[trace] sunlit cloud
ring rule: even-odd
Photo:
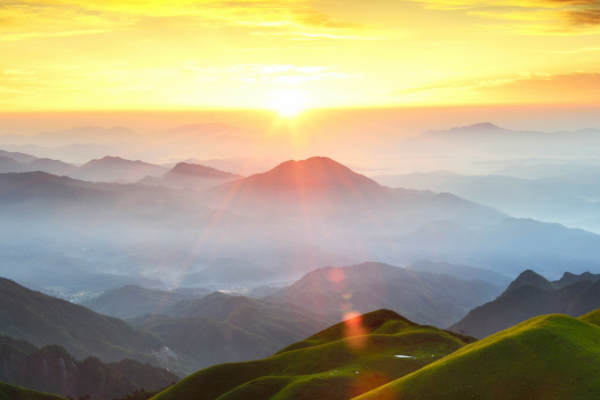
[[[126,28],[137,23],[143,18],[154,17],[184,17],[193,18],[198,26],[213,29],[224,27],[266,28],[271,30],[254,34],[273,35],[277,31],[288,36],[340,39],[367,39],[382,38],[386,36],[381,27],[337,19],[314,10],[311,6],[312,1],[302,0],[222,1],[211,0],[173,1],[154,1],[150,0],[89,2],[76,0],[36,1],[23,0],[12,2],[0,0],[0,40],[15,40],[31,38],[65,36],[102,33],[112,29]]]
[[[508,31],[512,30],[517,33],[532,34],[566,34],[587,33],[591,30],[595,33],[599,32],[600,22],[600,0],[489,0],[485,1],[469,0],[411,0],[425,4],[429,8],[447,10],[464,10],[467,15],[482,18],[510,22],[514,25],[501,25],[496,27]],[[495,27],[486,25],[485,29],[492,29]]]
[[[522,72],[512,77],[465,81],[418,87],[409,87],[393,91],[390,95],[406,101],[414,101],[432,99],[441,102],[451,102],[453,98],[459,98],[463,101],[468,100],[480,102],[485,102],[492,98],[496,102],[503,102],[507,103],[524,102],[544,103],[551,102],[565,102],[582,103],[597,102],[600,97],[600,72],[577,72],[562,74],[551,74],[540,72]]]

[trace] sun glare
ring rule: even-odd
[[[280,116],[287,118],[294,118],[305,110],[307,101],[306,96],[300,92],[291,90],[289,91],[283,91],[274,93],[271,103],[271,107],[277,111]]]

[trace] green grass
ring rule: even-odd
[[[66,400],[65,398],[58,396],[39,392],[4,383],[0,382],[0,400]]]
[[[288,347],[271,357],[256,361],[218,365],[200,371],[154,397],[153,400],[217,399],[222,400],[263,399],[281,400],[290,398],[331,399],[348,399],[366,392],[393,380],[411,373],[465,346],[465,342],[473,342],[472,338],[455,335],[434,327],[417,325],[389,310],[380,310],[363,316],[363,334],[347,338],[345,324],[335,325],[303,341]],[[399,359],[394,355],[411,355],[417,359]]]
[[[533,318],[516,326],[464,347],[450,355],[413,373],[356,398],[360,400],[406,399],[435,400],[475,399],[479,400],[496,399],[506,400],[537,399],[543,400],[574,399],[600,399],[600,327],[568,316],[555,314]]]

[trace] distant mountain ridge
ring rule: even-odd
[[[221,184],[243,178],[243,176],[233,174],[202,165],[182,162],[177,164],[170,170],[163,175],[158,177],[146,177],[137,183],[155,186],[162,186],[174,188],[186,188],[200,190],[217,186]]]
[[[460,220],[464,223],[482,224],[502,221],[506,216],[496,210],[465,201],[452,195],[444,194],[436,196],[425,192],[391,190],[362,175],[357,173],[337,162],[325,157],[314,157],[300,161],[288,161],[265,173],[255,175],[206,191],[203,196],[209,206],[226,209],[239,214],[275,218],[295,218],[300,216],[305,219],[318,218],[335,218],[339,222],[341,217],[372,223],[388,224],[392,215],[405,226],[409,226],[422,218]]]
[[[96,358],[90,357],[82,361],[75,360],[63,347],[53,345],[27,352],[18,349],[0,340],[0,371],[0,380],[7,383],[18,385],[32,389],[63,396],[82,397],[89,395],[98,400],[106,400],[130,394],[139,389],[155,390],[166,387],[179,380],[177,376],[165,370],[131,360],[123,360],[117,363],[105,364]]]
[[[560,287],[532,271],[525,271],[514,281],[504,293],[495,300],[475,308],[468,313],[463,319],[450,327],[452,330],[465,332],[470,335],[480,338],[488,336],[538,315],[560,313],[578,317],[594,310],[600,308],[600,281],[577,280],[573,279],[573,283],[564,282],[564,286]]]
[[[136,181],[146,176],[158,176],[167,172],[168,170],[160,166],[143,162],[139,160],[134,161],[116,157],[107,156],[98,160],[92,160],[85,164],[77,168],[69,174],[71,178],[89,181],[101,181],[108,182],[118,180],[124,180],[130,182]]]
[[[423,271],[414,271],[385,264],[372,262],[340,268],[336,267],[325,267],[309,273],[293,285],[284,288],[266,299],[276,301],[294,303],[316,311],[334,313],[340,316],[351,311],[363,313],[382,308],[387,308],[404,315],[419,323],[441,326],[447,326],[464,316],[470,309],[493,299],[502,291],[499,287],[491,283],[480,281],[462,281],[452,276]]]
[[[281,348],[321,330],[337,320],[331,316],[318,313],[297,305],[272,302],[216,292],[201,299],[187,299],[174,304],[161,315],[149,315],[127,320],[138,328],[152,333],[161,338],[169,348],[193,360],[196,369],[222,363],[246,361],[271,355]],[[187,372],[191,373],[196,370],[190,368]]]
[[[7,279],[0,278],[0,334],[28,341],[39,347],[56,344],[64,347],[79,360],[93,355],[105,362],[114,362],[129,358],[144,362],[152,362],[151,351],[162,349],[163,345],[159,339],[151,334],[136,329],[121,320],[101,315],[86,308],[27,289]]]
[[[444,262],[434,262],[426,260],[422,260],[405,267],[408,269],[418,271],[426,271],[452,275],[457,278],[465,281],[472,280],[480,280],[492,283],[500,287],[504,287],[510,284],[511,280],[507,277],[493,271],[465,265],[455,264]]]
[[[165,291],[145,288],[135,285],[128,285],[121,288],[111,290],[103,293],[97,297],[90,299],[80,304],[98,313],[124,319],[139,317],[149,314],[160,314],[165,312],[178,302],[193,297],[171,291]]]

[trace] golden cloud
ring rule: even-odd
[[[286,35],[295,36],[336,38],[341,39],[356,39],[366,35],[370,39],[383,37],[380,33],[377,37],[372,33],[382,28],[337,19],[321,13],[312,8],[310,0],[264,0],[260,1],[178,0],[165,1],[149,0],[136,0],[91,2],[79,0],[20,0],[14,1],[0,0],[0,40],[14,40],[31,37],[62,36],[97,33],[133,25],[140,20],[149,17],[184,17],[193,18],[198,24],[210,28],[229,27],[265,28],[277,30]],[[272,34],[276,32],[267,32],[263,34]]]
[[[563,34],[584,33],[593,28],[600,28],[600,0],[489,0],[485,1],[473,0],[410,0],[416,2],[423,3],[429,8],[453,10],[451,9],[464,9],[467,14],[484,18],[502,20],[512,22],[522,22],[526,25],[500,26],[502,28],[513,28],[520,33],[544,33]]]
[[[452,98],[482,102],[489,99],[496,103],[535,102],[539,103],[554,102],[568,102],[597,103],[600,96],[600,72],[589,72],[578,71],[564,74],[550,74],[538,72],[524,72],[511,77],[507,77],[447,83],[436,85],[405,88],[391,92],[390,95],[404,100],[427,99],[434,99],[441,102],[447,101]]]

